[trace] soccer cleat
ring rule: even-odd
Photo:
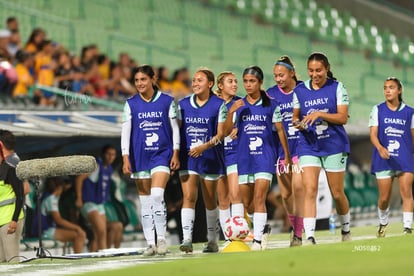
[[[290,247],[294,247],[301,246],[302,244],[302,238],[298,237],[295,235],[294,234],[290,244]]]
[[[259,251],[263,250],[262,246],[261,241],[253,240],[253,244],[251,246],[251,251]]]
[[[303,243],[303,245],[307,246],[308,245],[315,245],[316,243],[315,238],[313,237],[308,237]]]
[[[406,234],[412,234],[412,229],[407,227],[405,229],[404,227],[403,233]]]
[[[154,245],[150,245],[144,250],[143,255],[146,256],[154,256],[156,253],[156,247]]]
[[[261,242],[261,246],[262,250],[265,250],[267,248],[268,240],[269,237],[271,232],[271,228],[269,224],[265,224],[263,231],[262,241]]]
[[[379,228],[377,232],[377,237],[379,238],[381,238],[385,237],[385,231],[388,224],[383,225],[381,224],[380,223]]]
[[[168,251],[168,249],[167,244],[165,239],[161,239],[163,240],[158,240],[157,247],[157,254],[160,255],[166,255]]]
[[[351,235],[350,231],[343,231],[342,229],[341,233],[342,237],[342,241],[344,242],[347,241],[351,241]]]
[[[202,252],[205,253],[216,253],[220,250],[219,249],[217,242],[211,241],[210,242],[209,241],[205,247],[204,247]]]
[[[192,241],[190,240],[184,240],[180,246],[180,248],[179,246],[180,251],[187,253],[192,253],[193,251]]]

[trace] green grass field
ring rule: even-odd
[[[279,234],[271,235],[268,249],[260,252],[248,252],[205,254],[200,253],[203,245],[199,244],[194,245],[195,253],[191,255],[184,255],[179,252],[177,246],[171,247],[171,253],[163,257],[145,257],[138,255],[98,258],[87,258],[76,260],[39,259],[31,262],[16,264],[8,264],[0,265],[0,275],[7,275],[115,275],[119,276],[128,275],[257,275],[375,275],[411,275],[413,270],[412,257],[414,242],[414,235],[403,235],[401,223],[395,223],[388,226],[386,238],[379,239],[375,238],[376,226],[367,226],[352,228],[353,241],[344,243],[340,241],[340,234],[332,235],[325,231],[319,231],[316,235],[317,245],[288,248],[288,234]]]

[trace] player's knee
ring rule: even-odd
[[[164,190],[165,189],[156,187],[157,188],[151,188],[151,196],[153,200],[153,202],[160,203],[164,201]]]

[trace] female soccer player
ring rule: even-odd
[[[227,218],[231,216],[235,217],[236,216],[244,217],[244,208],[241,197],[238,180],[237,165],[237,128],[233,128],[229,135],[224,138],[224,157],[226,169],[226,176],[220,179],[223,183],[223,185],[218,184],[219,206],[223,204],[220,201],[221,194],[228,195],[230,204],[231,202],[231,212],[229,207],[228,211],[220,209],[220,223],[223,230],[224,228],[224,223]],[[234,73],[229,71],[223,71],[217,78],[217,87],[216,94],[225,101],[228,110],[234,102],[241,98],[236,95],[238,87],[237,79]],[[222,187],[227,187],[227,189],[221,188]]]
[[[283,161],[284,157],[283,149],[279,143],[277,144],[278,162],[276,169],[276,174],[282,198],[283,205],[288,215],[290,223],[293,228],[293,233],[290,246],[300,246],[302,243],[303,221],[303,207],[304,191],[302,182],[301,171],[298,160],[297,149],[297,145],[299,138],[299,131],[293,126],[292,122],[293,108],[292,104],[293,96],[293,90],[299,82],[296,76],[294,65],[288,56],[283,56],[276,61],[273,69],[273,73],[276,84],[267,90],[268,95],[273,98],[278,102],[284,125],[288,141],[289,149],[292,159],[292,167],[291,173],[286,173]]]
[[[181,146],[180,157],[181,164],[180,173],[183,195],[183,203],[181,213],[183,236],[183,241],[179,249],[184,252],[189,253],[193,251],[192,242],[192,238],[195,215],[195,207],[198,191],[198,186],[201,181],[202,194],[206,210],[207,236],[208,244],[202,251],[206,253],[213,252],[218,252],[218,236],[219,226],[218,221],[219,215],[216,196],[218,179],[222,177],[224,173],[223,146],[222,142],[224,137],[223,126],[226,114],[226,107],[224,101],[216,96],[212,91],[215,82],[214,73],[207,68],[200,68],[195,73],[192,80],[192,84],[193,94],[184,98],[179,101],[179,121],[181,125]]]
[[[143,230],[148,246],[144,251],[144,255],[151,256],[156,254],[165,255],[168,250],[165,237],[166,229],[166,208],[164,200],[164,191],[171,172],[179,168],[179,151],[180,139],[178,123],[176,119],[177,111],[173,97],[162,92],[155,86],[156,79],[153,68],[147,64],[133,69],[134,82],[138,93],[127,100],[124,109],[121,142],[123,161],[123,172],[130,175],[135,180],[141,204],[141,219]],[[154,225],[157,237],[157,243],[155,240]]]
[[[342,241],[350,240],[350,220],[349,203],[344,191],[344,178],[347,159],[350,149],[350,142],[343,125],[347,122],[349,99],[344,85],[333,77],[328,59],[323,53],[316,52],[310,55],[307,62],[308,72],[310,79],[300,84],[294,89],[293,102],[293,125],[301,131],[297,149],[299,157],[299,163],[302,169],[302,179],[305,190],[304,207],[304,226],[306,238],[306,244],[315,244],[316,204],[316,199],[318,188],[318,182],[321,166],[325,169],[328,182],[336,207],[342,227]]]
[[[42,223],[42,236],[48,238],[64,242],[73,242],[73,249],[74,253],[82,253],[86,239],[86,234],[80,226],[63,218],[59,210],[59,199],[64,190],[65,181],[58,177],[46,178],[45,185],[45,190],[41,197],[41,205],[35,208],[41,208],[41,218],[37,217],[37,211],[35,211],[35,215],[33,229],[33,234],[38,235],[37,230],[40,219]]]
[[[385,101],[373,107],[371,111],[369,124],[370,130],[370,140],[374,147],[371,166],[371,172],[376,175],[379,191],[378,207],[379,227],[376,237],[385,237],[385,232],[388,222],[389,208],[393,179],[397,177],[399,184],[402,201],[404,234],[412,234],[413,210],[412,186],[414,169],[413,147],[414,127],[414,109],[406,105],[402,99],[402,83],[396,78],[390,77],[385,80],[383,89],[384,93]]]
[[[242,99],[236,101],[231,107],[228,114],[225,125],[225,130],[228,134],[234,127],[234,123],[237,122],[238,132],[237,168],[239,175],[239,184],[247,184],[241,186],[244,199],[251,198],[253,199],[254,212],[253,217],[254,236],[253,243],[251,247],[252,250],[262,250],[262,238],[267,218],[267,213],[265,204],[267,192],[275,170],[276,160],[276,154],[272,128],[274,125],[285,154],[285,164],[289,166],[291,162],[286,135],[284,129],[280,112],[276,101],[270,99],[266,93],[261,87],[264,77],[262,69],[257,66],[252,66],[245,69],[243,73],[243,82],[247,95]],[[245,208],[249,205],[250,201],[244,202]],[[252,191],[251,195],[244,195]]]

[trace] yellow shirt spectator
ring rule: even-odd
[[[16,70],[18,78],[16,85],[13,91],[13,97],[16,97],[27,96],[29,88],[34,84],[34,80],[28,69],[24,64],[18,63],[16,66]]]

